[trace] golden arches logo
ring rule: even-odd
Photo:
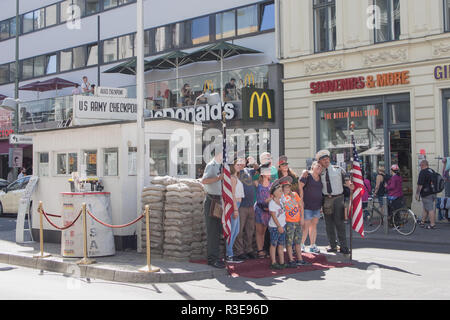
[[[251,83],[254,87],[255,85],[255,78],[253,74],[254,73],[247,73],[244,78],[244,86],[247,87],[245,86],[250,86]]]
[[[263,117],[263,103],[265,98],[267,105],[267,117],[268,119],[272,119],[271,105],[269,95],[265,92],[264,92],[260,95],[259,93],[255,91],[252,95],[250,101],[250,111],[249,116],[250,118],[254,118],[254,104],[255,96],[258,104],[258,113],[259,117]]]
[[[203,90],[204,92],[208,91],[213,92],[214,90],[214,85],[212,80],[206,80],[204,83]]]

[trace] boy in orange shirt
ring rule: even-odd
[[[288,268],[295,268],[298,266],[307,265],[311,264],[302,259],[301,250],[301,229],[304,222],[304,214],[301,199],[296,192],[292,192],[291,187],[292,179],[289,175],[279,180],[283,190],[282,202],[285,208],[286,216],[286,224],[285,228],[286,232],[286,246],[289,259]],[[295,244],[297,259],[294,261],[292,244]]]

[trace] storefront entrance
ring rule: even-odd
[[[403,178],[403,190],[407,204],[411,206],[412,196],[412,162],[409,94],[394,95],[332,101],[317,103],[317,134],[318,140],[317,150],[324,149],[329,150],[332,156],[332,163],[340,166],[350,173],[351,165],[352,145],[350,131],[351,122],[355,123],[354,137],[357,150],[362,162],[363,175],[371,182],[372,191],[375,187],[376,176],[379,168],[383,168],[389,174],[391,165],[398,164]]]

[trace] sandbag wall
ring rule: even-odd
[[[179,261],[184,261],[192,259],[203,259],[206,255],[206,229],[203,212],[203,204],[205,193],[203,186],[199,181],[192,179],[180,179],[167,176],[163,177],[155,177],[149,186],[144,188],[142,200],[143,208],[147,203],[150,207],[150,220],[151,248],[152,256]],[[145,248],[145,224],[143,224],[142,243],[143,251]]]

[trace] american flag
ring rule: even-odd
[[[364,238],[363,212],[362,207],[362,197],[364,193],[364,185],[360,163],[358,153],[357,153],[355,141],[352,134],[353,155],[353,159],[352,180],[355,187],[353,192],[352,205],[352,228],[357,232]]]
[[[230,243],[231,227],[231,217],[234,212],[233,200],[232,195],[231,176],[229,164],[227,163],[226,148],[226,126],[224,122],[223,129],[223,171],[224,177],[222,186],[223,212],[222,218],[223,234],[227,242]]]

